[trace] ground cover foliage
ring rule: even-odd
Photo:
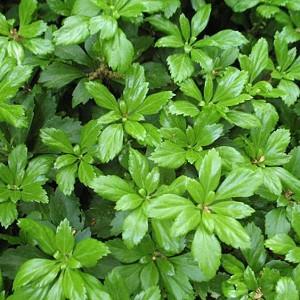
[[[1,1],[0,8],[0,299],[57,300],[62,299],[79,300],[240,299],[299,300],[300,286],[300,191],[299,102],[300,58],[298,48],[300,37],[300,0],[182,0],[22,0],[18,1]]]

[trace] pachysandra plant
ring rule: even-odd
[[[223,134],[223,128],[222,124],[206,124],[206,120],[199,118],[196,120],[194,126],[187,125],[183,118],[173,117],[174,122],[169,129],[164,127],[159,130],[163,139],[162,143],[155,149],[150,158],[159,166],[170,168],[178,168],[187,162],[191,164],[198,162],[203,158],[203,147],[208,146],[218,139]],[[175,122],[178,127],[173,127]],[[179,120],[182,120],[181,125]]]
[[[26,145],[19,145],[12,150],[8,157],[8,164],[6,165],[2,163],[0,165],[0,221],[1,225],[7,228],[12,222],[16,220],[18,216],[17,205],[18,201],[47,203],[48,199],[47,194],[43,187],[43,186],[47,180],[46,176],[51,166],[52,160],[51,156],[44,155],[28,160],[28,155]]]
[[[109,253],[109,248],[99,241],[91,238],[86,238],[79,241],[75,240],[74,233],[67,220],[62,221],[55,232],[52,228],[30,219],[20,219],[18,225],[23,233],[27,235],[28,240],[33,242],[46,254],[53,259],[43,258],[36,258],[26,261],[20,268],[14,281],[13,287],[14,293],[7,299],[14,300],[20,299],[20,297],[28,296],[32,299],[91,299],[110,299],[109,295],[104,291],[100,282],[94,277],[80,270],[85,267],[92,267],[96,265],[98,260]]]
[[[247,166],[258,174],[260,175],[264,188],[277,196],[281,194],[283,184],[299,195],[300,181],[287,170],[280,166],[284,165],[289,162],[290,156],[284,152],[290,143],[290,133],[288,129],[280,128],[274,131],[278,118],[278,114],[272,105],[259,101],[253,103],[256,116],[260,119],[261,126],[252,129],[251,128],[249,138],[243,137],[241,143],[246,157],[243,165]]]
[[[80,182],[87,186],[88,186],[100,171],[94,166],[93,167],[95,152],[95,144],[100,131],[100,125],[95,121],[91,121],[82,127],[79,144],[73,146],[68,137],[62,130],[51,128],[45,128],[41,130],[41,139],[50,149],[55,150],[63,154],[57,157],[54,164],[54,168],[57,169],[56,180],[57,183],[62,192],[66,195],[70,195],[73,191],[76,178],[77,176],[79,178]]]
[[[54,48],[50,40],[48,39],[41,38],[41,36],[47,29],[47,23],[41,20],[33,21],[33,16],[37,10],[38,0],[22,0],[19,6],[19,25],[17,30],[14,26],[15,21],[14,19],[8,20],[6,18],[3,14],[0,14],[0,40],[1,45],[6,51],[8,56],[16,59],[19,65],[24,59],[24,48],[36,55],[45,55],[53,52]]]
[[[300,300],[300,147],[299,60],[297,49],[300,38],[300,1],[290,0],[234,0],[216,1],[200,0],[29,0],[11,1],[1,0],[0,8],[0,300],[99,300],[185,300],[232,299]]]
[[[288,44],[285,40],[284,37],[277,32],[275,36],[274,44],[277,66],[273,66],[273,70],[271,74],[272,78],[279,80],[277,88],[281,91],[283,95],[281,96],[286,105],[291,105],[295,103],[300,94],[300,91],[297,84],[293,80],[300,80],[300,57],[296,58],[297,52],[296,48],[288,49]]]
[[[119,239],[112,240],[107,243],[112,254],[115,257],[124,264],[114,269],[114,272],[118,272],[129,288],[129,293],[133,293],[141,287],[144,289],[154,286],[162,286],[162,289],[167,290],[169,295],[175,299],[183,299],[192,297],[193,293],[193,289],[190,281],[203,281],[203,276],[196,263],[189,253],[184,254],[180,254],[182,247],[179,249],[179,253],[167,251],[159,247],[152,238],[146,235],[140,244],[129,250],[124,243]],[[132,274],[131,277],[127,275]]]
[[[184,95],[188,97],[190,99],[183,100],[177,100],[170,102],[169,111],[173,114],[193,117],[197,118],[199,115],[201,119],[205,119],[207,124],[208,123],[218,122],[222,117],[229,122],[242,128],[248,128],[257,127],[259,124],[259,120],[254,116],[246,112],[234,109],[231,108],[251,99],[253,96],[243,92],[248,79],[248,75],[246,71],[241,71],[232,67],[228,67],[224,72],[221,78],[216,82],[210,74],[206,75],[204,90],[204,94],[203,95],[195,83],[192,79],[188,79],[180,84],[180,88]]]
[[[212,149],[205,156],[202,161],[199,171],[199,180],[194,179],[190,179],[187,185],[187,190],[191,198],[184,197],[173,194],[167,194],[159,196],[151,201],[148,208],[149,216],[158,219],[175,219],[172,228],[172,232],[173,236],[183,236],[191,231],[195,231],[191,248],[191,252],[207,280],[215,276],[220,264],[221,250],[220,244],[217,237],[223,242],[235,248],[245,248],[249,247],[250,239],[240,223],[235,219],[241,219],[250,216],[254,211],[251,207],[242,202],[231,200],[231,198],[240,197],[249,197],[254,193],[260,183],[254,172],[243,168],[237,169],[229,173],[220,185],[221,173],[221,159],[217,151]]]
[[[158,92],[147,96],[148,90],[148,84],[145,80],[144,69],[139,65],[134,65],[129,72],[125,82],[125,87],[121,98],[118,102],[113,94],[102,84],[95,81],[86,83],[87,90],[92,96],[97,104],[109,111],[98,119],[99,124],[106,125],[99,137],[98,156],[101,161],[106,162],[110,161],[118,155],[122,149],[126,134],[135,139],[142,144],[153,146],[159,143],[160,137],[157,128],[150,123],[144,122],[146,116],[153,115],[159,112],[163,106],[173,97],[173,93],[169,91]]]
[[[208,23],[211,10],[211,5],[205,5],[192,17],[191,24],[185,15],[181,13],[179,20],[179,27],[160,16],[155,16],[147,18],[148,22],[160,31],[164,32],[168,35],[156,41],[155,46],[158,47],[180,48],[181,52],[168,56],[167,60],[170,72],[172,77],[176,82],[180,82],[192,76],[194,69],[194,62],[202,64],[201,63],[208,58],[201,48],[206,47],[218,47],[224,49],[245,44],[248,40],[237,31],[229,30],[220,31],[214,35],[205,38],[201,40],[196,40],[200,33],[204,30]]]
[[[86,40],[91,35],[97,34],[101,42],[101,51],[107,62],[110,67],[115,70],[126,70],[132,62],[134,55],[134,48],[131,41],[127,37],[123,30],[119,26],[118,21],[121,19],[138,23],[144,12],[148,10],[149,6],[146,1],[141,1],[131,0],[127,1],[115,0],[111,1],[85,0],[87,1],[77,0],[74,4],[72,11],[72,15],[65,19],[63,26],[59,30],[54,33],[55,45],[62,45],[79,44]],[[156,8],[160,9],[161,5]]]
[[[20,87],[25,84],[31,75],[32,69],[28,66],[24,66],[16,65],[16,60],[12,58],[4,58],[3,55],[0,59],[1,64],[0,69],[1,74],[0,77],[0,120],[5,122],[16,127],[26,127],[25,109],[22,105],[10,103],[11,99],[16,95]]]
[[[127,245],[131,247],[139,243],[148,231],[148,205],[158,197],[171,191],[181,193],[185,187],[186,181],[185,177],[177,178],[175,183],[172,184],[168,187],[164,186],[160,186],[160,173],[159,168],[155,167],[151,169],[148,160],[141,153],[134,149],[130,149],[129,154],[128,168],[134,184],[114,175],[102,175],[93,180],[91,186],[94,190],[94,191],[105,199],[116,202],[115,210],[122,211],[127,213],[122,225],[123,231],[122,236]]]

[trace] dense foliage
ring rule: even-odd
[[[300,0],[115,0],[22,0],[0,2],[0,288],[0,300],[144,300],[235,299],[298,300],[300,293],[300,122],[300,104],[299,100],[300,60],[297,51],[300,39]]]

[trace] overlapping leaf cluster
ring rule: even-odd
[[[300,296],[300,151],[299,141],[300,107],[299,101],[300,57],[297,52],[300,38],[300,2],[295,0],[227,0],[223,1],[185,0],[23,0],[1,2],[0,27],[0,300],[64,300],[141,300],[238,299],[297,300]]]

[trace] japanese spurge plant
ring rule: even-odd
[[[109,295],[103,291],[103,288],[98,280],[94,277],[82,271],[82,267],[92,267],[96,265],[98,260],[109,253],[108,248],[101,242],[91,238],[87,238],[77,242],[74,237],[74,233],[67,220],[62,221],[55,232],[52,228],[30,219],[20,219],[18,225],[29,240],[36,244],[44,253],[52,257],[51,259],[45,258],[36,258],[29,260],[21,266],[14,281],[13,287],[14,293],[9,299],[18,299],[25,296],[47,299],[110,299]]]
[[[191,198],[186,198],[172,194],[161,195],[152,201],[149,206],[149,215],[154,218],[161,219],[166,219],[175,218],[174,222],[172,226],[172,236],[178,236],[185,235],[189,232],[195,230],[191,251],[193,256],[198,262],[201,269],[208,279],[214,276],[219,264],[221,253],[221,248],[216,236],[223,242],[236,248],[248,248],[250,240],[248,236],[241,225],[236,219],[241,219],[250,215],[254,212],[252,208],[244,203],[232,200],[231,198],[240,197],[248,197],[252,195],[259,184],[259,182],[253,172],[246,169],[238,169],[231,172],[227,175],[225,180],[220,184],[221,172],[221,159],[215,150],[210,150],[205,156],[201,164],[199,172],[199,181],[191,178],[186,187]],[[225,228],[231,228],[230,232]]]
[[[18,216],[17,207],[17,201],[48,203],[48,199],[47,194],[43,187],[43,185],[47,180],[46,176],[51,166],[52,158],[48,156],[40,156],[32,160],[28,161],[27,149],[25,145],[20,145],[13,149],[8,158],[8,165],[1,163],[0,168],[0,222],[2,226],[8,227]]]
[[[300,300],[300,203],[300,106],[299,102],[300,60],[298,51],[300,38],[300,0],[34,0],[6,1],[0,2],[0,300],[182,300],[235,299]]]

